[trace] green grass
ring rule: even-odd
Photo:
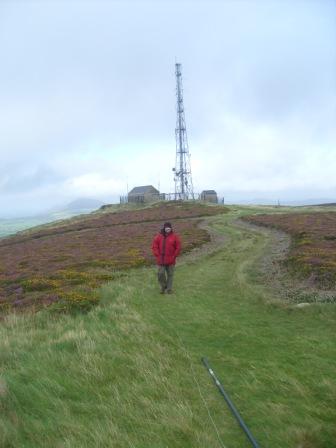
[[[54,316],[44,312],[33,315],[9,315],[0,324],[0,447],[118,447],[154,448],[175,447],[249,447],[249,443],[232,416],[201,362],[201,357],[206,355],[261,447],[284,448],[331,448],[336,446],[336,390],[335,361],[336,357],[335,304],[315,305],[300,309],[281,303],[271,290],[255,282],[255,263],[270,244],[270,234],[235,227],[231,221],[242,212],[237,208],[228,215],[212,218],[214,229],[227,235],[226,244],[215,253],[181,263],[176,270],[174,296],[159,296],[155,268],[146,268],[130,271],[128,275],[101,288],[101,304],[86,315],[68,316]]]

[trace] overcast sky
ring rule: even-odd
[[[215,189],[229,201],[256,197],[282,201],[323,197],[336,199],[336,0],[294,0],[152,1],[0,0],[0,215],[36,213],[80,197],[93,197],[112,203],[134,186],[151,184],[165,192],[175,191],[171,169],[175,163],[175,60],[182,63],[185,109],[194,187],[196,191]]]

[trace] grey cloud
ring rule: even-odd
[[[13,164],[11,168],[3,173],[0,178],[0,190],[1,194],[16,193],[26,193],[27,191],[39,189],[44,186],[47,186],[59,183],[65,180],[65,176],[60,173],[53,170],[47,166],[37,166],[34,164],[31,166],[25,166]]]
[[[191,150],[205,165],[207,156],[216,158],[217,152],[236,151],[240,143],[245,145],[241,154],[252,152],[256,137],[251,129],[265,127],[275,135],[281,135],[285,154],[293,153],[287,162],[292,164],[287,173],[278,154],[279,148],[269,147],[276,154],[266,167],[273,172],[280,173],[290,183],[296,172],[292,167],[300,157],[307,157],[307,148],[321,146],[321,151],[329,151],[335,145],[336,90],[334,76],[336,69],[335,45],[336,31],[333,22],[336,10],[335,2],[301,2],[252,0],[248,2],[192,1],[169,2],[165,1],[43,1],[0,2],[0,49],[2,61],[0,76],[0,178],[6,191],[16,192],[55,185],[90,172],[81,162],[89,150],[91,159],[102,158],[107,166],[114,157],[118,166],[121,153],[130,155],[124,170],[133,172],[134,154],[143,153],[144,166],[154,146],[158,153],[171,147],[171,154],[165,154],[169,170],[174,161],[175,92],[174,65],[175,56],[182,62],[187,125]],[[247,177],[246,167],[237,160],[236,170]],[[239,119],[242,125],[232,130],[231,122]],[[205,149],[206,143],[214,137],[213,144]],[[146,166],[134,167],[145,172]]]

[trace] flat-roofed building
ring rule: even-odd
[[[138,203],[151,202],[157,201],[161,199],[161,196],[159,191],[151,185],[146,185],[148,186],[142,186],[134,187],[128,194],[128,202]]]
[[[204,190],[201,192],[200,199],[207,202],[215,203],[218,203],[218,199],[217,194],[215,190]]]

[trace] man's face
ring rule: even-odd
[[[170,233],[172,229],[169,227],[165,227],[165,233],[169,234]]]

